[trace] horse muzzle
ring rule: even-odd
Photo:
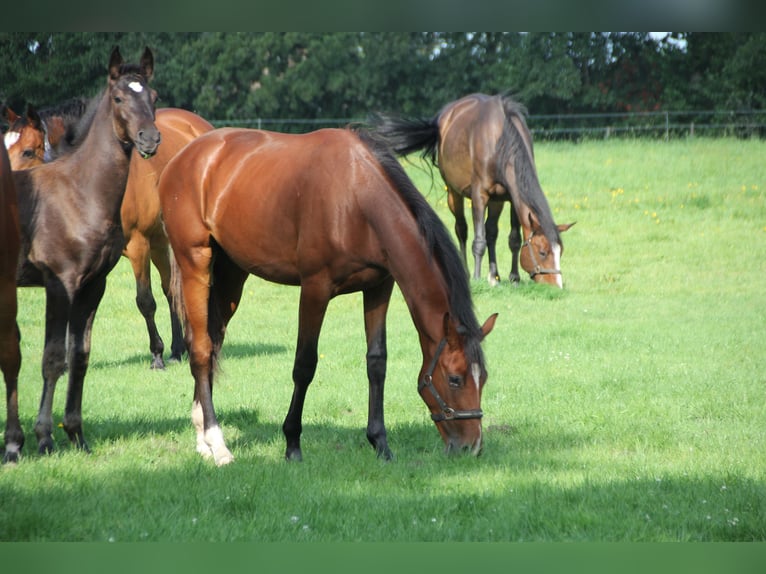
[[[155,129],[151,130],[143,130],[139,131],[135,140],[135,147],[142,158],[147,159],[155,155],[161,142],[161,135],[159,131]]]

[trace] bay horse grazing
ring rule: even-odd
[[[211,124],[196,114],[185,110],[173,108],[157,109],[155,123],[162,135],[162,144],[154,156],[145,161],[135,149],[132,155],[126,189],[121,211],[121,220],[126,243],[123,253],[130,261],[136,280],[136,303],[146,323],[152,357],[151,368],[164,369],[164,344],[155,322],[156,302],[152,293],[150,260],[154,264],[160,276],[161,286],[169,305],[171,321],[171,361],[180,361],[185,348],[182,329],[170,290],[171,269],[168,243],[160,215],[160,204],[157,189],[161,173],[170,159],[191,140],[214,128]]]
[[[161,136],[154,123],[155,92],[147,85],[154,68],[152,51],[146,48],[138,65],[125,63],[117,47],[110,56],[106,89],[84,116],[78,130],[82,136],[74,150],[55,161],[13,173],[18,196],[21,231],[21,249],[17,279],[18,286],[43,286],[46,293],[46,328],[42,363],[43,389],[35,430],[41,454],[50,452],[54,449],[52,407],[56,383],[68,366],[69,380],[63,427],[72,443],[84,450],[89,450],[82,431],[82,391],[90,354],[93,320],[105,290],[107,275],[119,259],[124,243],[124,238],[120,222],[120,210],[126,185],[131,154],[134,147],[144,156],[149,157],[157,151]]]
[[[482,258],[488,248],[490,264],[488,280],[493,286],[499,279],[495,247],[498,234],[498,222],[505,200],[512,204],[509,244],[512,255],[512,268],[509,278],[512,282],[519,282],[518,261],[534,281],[564,287],[559,263],[564,247],[559,233],[567,230],[574,224],[556,225],[547,200],[540,185],[535,167],[532,138],[527,126],[524,107],[507,95],[471,94],[446,105],[431,119],[416,119],[379,115],[374,120],[376,131],[387,139],[398,154],[405,155],[419,150],[437,166],[448,189],[448,205],[455,218],[455,230],[466,265],[467,226],[463,206],[466,196],[471,199],[474,234],[472,249],[474,260],[474,279],[480,279]],[[525,234],[522,244],[520,226]]]
[[[18,376],[21,364],[21,357],[19,345],[20,335],[17,323],[17,300],[16,277],[20,239],[17,197],[8,156],[5,146],[0,146],[0,367],[5,381],[7,414],[4,439],[6,447],[2,462],[16,462],[24,441],[18,414]]]
[[[237,308],[249,273],[279,284],[300,286],[298,337],[292,374],[295,390],[283,426],[287,460],[302,460],[300,441],[305,395],[316,371],[318,339],[329,301],[337,295],[361,291],[363,298],[369,401],[367,437],[379,457],[392,458],[384,427],[383,399],[386,368],[386,315],[395,281],[400,287],[419,335],[423,360],[417,389],[429,410],[448,451],[466,450],[477,455],[482,447],[480,396],[487,376],[480,342],[494,328],[495,314],[480,327],[473,310],[468,276],[445,227],[385,145],[365,133],[331,128],[297,136],[248,129],[220,128],[196,138],[169,162],[161,177],[159,191],[164,222],[175,258],[173,288],[185,311],[185,334],[195,387],[192,411],[199,453],[222,465],[232,461],[214,412],[212,396],[215,369],[227,325]]]
[[[168,300],[171,320],[171,361],[180,361],[185,349],[181,324],[170,297],[170,266],[167,241],[159,214],[159,200],[156,187],[161,173],[169,159],[192,139],[214,127],[200,116],[188,111],[174,108],[164,108],[156,111],[155,124],[162,134],[163,144],[154,156],[146,160],[135,149],[132,154],[126,190],[121,210],[121,219],[126,242],[123,253],[130,261],[136,281],[136,304],[146,322],[153,369],[164,369],[164,343],[156,325],[155,316],[157,306],[152,291],[150,266],[153,262],[160,276],[162,291]],[[42,163],[47,144],[47,134],[42,122],[33,107],[29,105],[26,119],[15,117],[6,135],[6,140],[14,142],[9,149],[13,169],[26,169]],[[74,135],[74,129],[67,126],[78,110],[70,105],[66,116],[48,116],[48,123]],[[9,107],[9,121],[15,115]],[[55,158],[49,154],[47,161]],[[69,148],[63,147],[64,154]]]
[[[87,108],[88,100],[80,98],[74,98],[56,106],[37,111],[31,104],[27,105],[26,116],[19,116],[10,107],[6,108],[6,118],[10,127],[3,138],[5,143],[13,170],[27,169],[52,160],[70,150],[74,144],[75,133],[74,129]]]

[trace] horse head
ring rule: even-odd
[[[563,287],[560,263],[563,252],[563,244],[558,237],[553,242],[547,237],[542,228],[533,215],[529,212],[528,225],[524,225],[524,235],[525,239],[522,245],[519,257],[521,266],[535,282],[548,284]],[[560,233],[568,230],[574,223],[569,224],[560,224],[556,226]]]
[[[478,455],[482,448],[482,411],[480,407],[482,390],[487,378],[483,357],[479,343],[493,328],[498,314],[491,315],[481,328],[481,337],[471,336],[446,313],[444,317],[444,334],[428,367],[422,372],[418,389],[421,396],[431,412],[431,417],[440,432],[448,453],[463,451]]]
[[[4,140],[12,170],[27,169],[43,163],[45,155],[45,143],[46,139],[44,126],[36,110],[32,105],[28,103],[26,117],[19,117],[10,107],[6,107],[6,118],[9,124],[9,128],[5,135]]]
[[[155,104],[158,94],[147,85],[153,74],[153,55],[150,49],[146,48],[138,65],[125,65],[119,50],[116,46],[111,55],[109,67],[109,85],[115,134],[125,145],[134,144],[141,157],[148,158],[155,154],[160,142],[160,133],[155,124]]]

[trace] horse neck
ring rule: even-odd
[[[388,255],[388,268],[397,283],[408,308],[414,324],[419,334],[425,355],[428,341],[434,346],[444,337],[443,325],[444,316],[450,309],[447,282],[432,254],[428,253],[418,232],[410,233],[398,229],[386,231],[382,236],[381,241]]]
[[[100,102],[86,134],[70,155],[64,157],[70,162],[85,166],[85,172],[96,190],[94,193],[103,200],[103,204],[107,209],[114,208],[119,211],[125,190],[132,146],[120,141],[115,132],[111,115],[111,103],[109,94],[105,93]]]

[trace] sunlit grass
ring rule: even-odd
[[[44,306],[42,290],[21,289],[20,322],[22,334],[21,416],[28,439],[20,465],[0,468],[0,540],[185,541],[189,540],[344,541],[548,540],[721,541],[766,539],[766,404],[763,399],[766,292],[766,150],[760,141],[694,140],[543,143],[535,146],[539,175],[558,222],[578,222],[564,237],[563,292],[532,284],[526,277],[519,286],[472,283],[478,319],[500,312],[495,329],[484,343],[490,377],[483,396],[485,448],[481,458],[448,458],[415,386],[421,359],[414,326],[397,290],[390,310],[386,418],[394,462],[378,462],[365,437],[367,391],[361,295],[343,296],[331,302],[320,341],[318,374],[308,393],[304,419],[303,464],[286,464],[281,426],[292,393],[291,370],[297,330],[297,289],[249,279],[241,307],[229,328],[213,399],[236,463],[220,469],[196,455],[190,417],[192,382],[187,363],[151,372],[144,323],[134,305],[134,282],[126,260],[115,268],[96,320],[84,401],[85,431],[94,452],[88,456],[71,449],[61,429],[56,432],[58,450],[52,457],[37,456],[33,426],[39,399]],[[407,166],[414,179],[452,230],[441,181],[431,182],[431,173]],[[501,278],[510,270],[507,207],[498,250]],[[57,421],[63,415],[66,381],[61,379],[53,410]],[[164,300],[158,298],[160,331],[170,333]]]

